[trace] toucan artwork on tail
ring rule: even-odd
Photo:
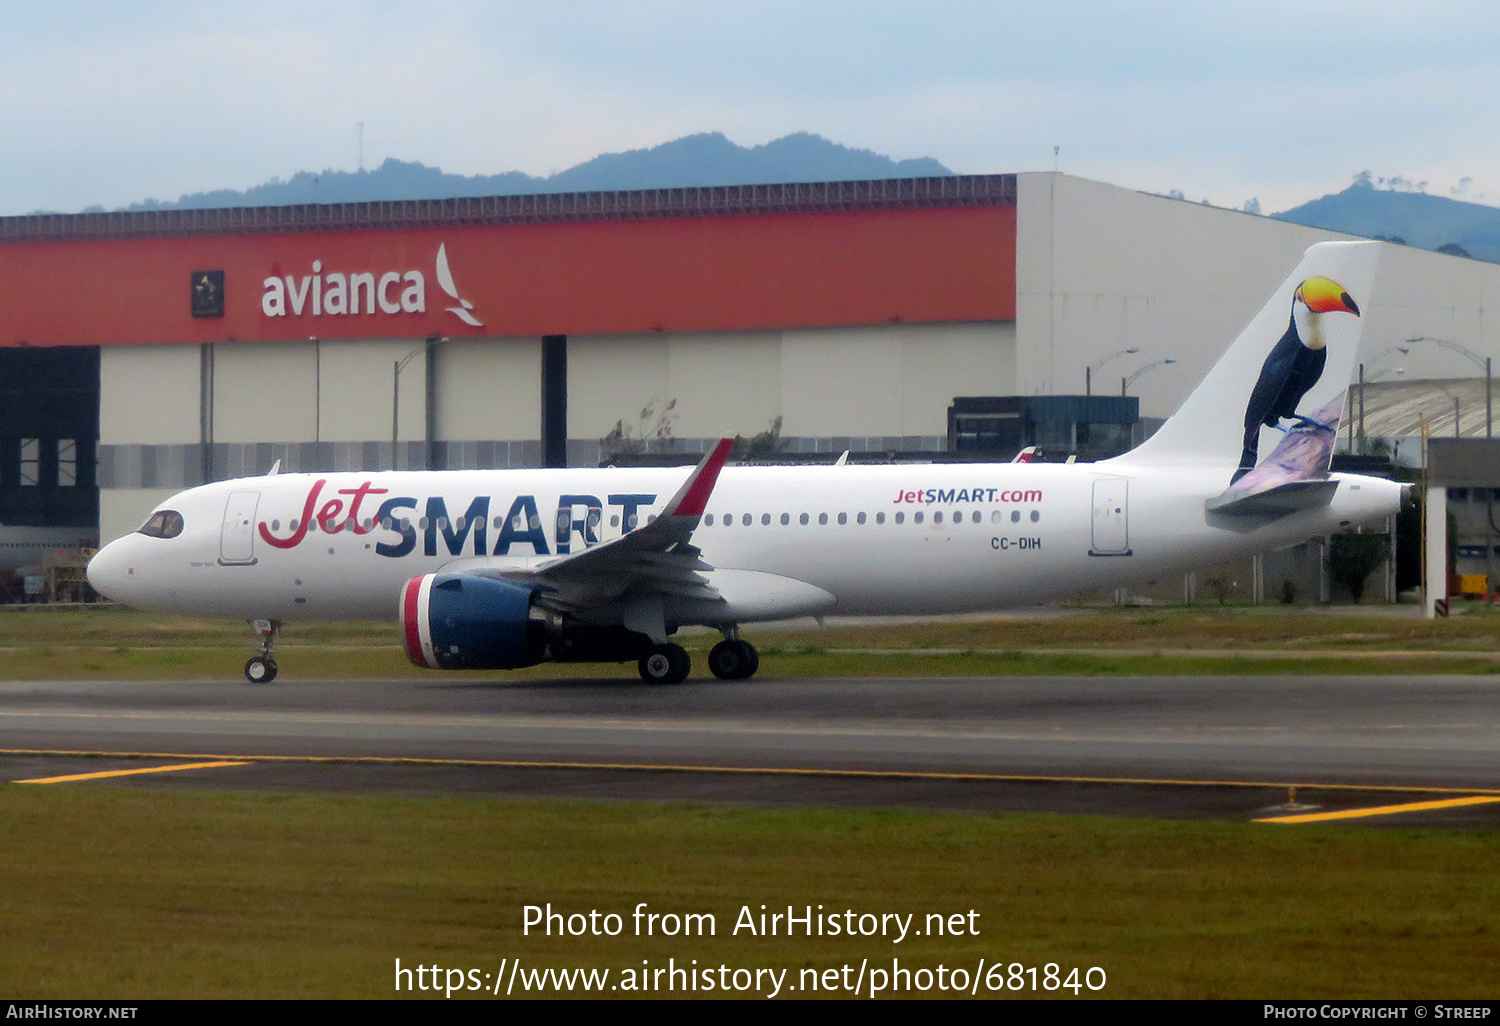
[[[1267,356],[1246,407],[1243,449],[1239,465],[1232,480],[1237,481],[1255,467],[1258,461],[1259,433],[1262,426],[1280,427],[1282,419],[1293,421],[1292,431],[1326,429],[1329,425],[1296,413],[1299,403],[1321,376],[1327,359],[1326,344],[1320,320],[1325,313],[1335,312],[1360,313],[1356,303],[1341,285],[1325,277],[1310,277],[1303,281],[1294,294],[1290,322],[1286,331]]]

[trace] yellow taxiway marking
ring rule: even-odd
[[[1496,803],[1500,801],[1500,797],[1476,796],[1471,797],[1353,809],[1330,812],[1312,813],[1262,818],[1254,821],[1263,823],[1307,823],[1359,818]]]
[[[59,756],[140,759],[180,758],[217,761],[200,765],[236,765],[260,763],[356,764],[422,766],[464,766],[490,768],[608,770],[719,774],[744,774],[953,781],[1132,785],[1182,787],[1225,787],[1367,792],[1397,794],[1444,794],[1465,796],[1461,802],[1500,801],[1500,789],[1405,785],[1375,785],[1277,781],[1083,776],[808,767],[773,767],[523,760],[463,759],[424,757],[268,755],[81,750],[0,749],[0,755]],[[166,770],[191,767],[179,765],[160,768]]]
[[[168,772],[183,770],[229,767],[247,765],[245,761],[214,761],[131,769],[78,774],[14,781],[14,783],[37,784],[46,784],[99,779],[142,774]]]

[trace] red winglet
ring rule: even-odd
[[[729,455],[733,445],[733,438],[722,438],[703,459],[663,513],[664,516],[697,517],[702,515],[716,483],[717,478]]]

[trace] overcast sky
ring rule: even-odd
[[[896,158],[932,156],[962,174],[1052,169],[1057,145],[1063,172],[1236,208],[1255,196],[1267,213],[1346,187],[1356,172],[1428,182],[1427,191],[1450,196],[1469,177],[1467,197],[1500,205],[1500,13],[1482,3],[1032,2],[732,2],[494,2],[154,0],[128,3],[1,0],[7,57],[0,67],[0,214],[110,206],[222,187],[243,188],[300,171],[358,167],[357,123],[364,122],[365,167],[395,156],[459,173],[554,172],[605,152],[652,146],[687,134],[715,130],[746,146],[801,130]]]

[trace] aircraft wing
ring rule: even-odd
[[[701,572],[714,570],[690,542],[734,441],[725,437],[702,460],[656,518],[616,538],[532,568],[477,567],[460,571],[501,577],[539,587],[538,603],[559,612],[575,612],[613,601],[627,594],[717,599],[720,595]]]

